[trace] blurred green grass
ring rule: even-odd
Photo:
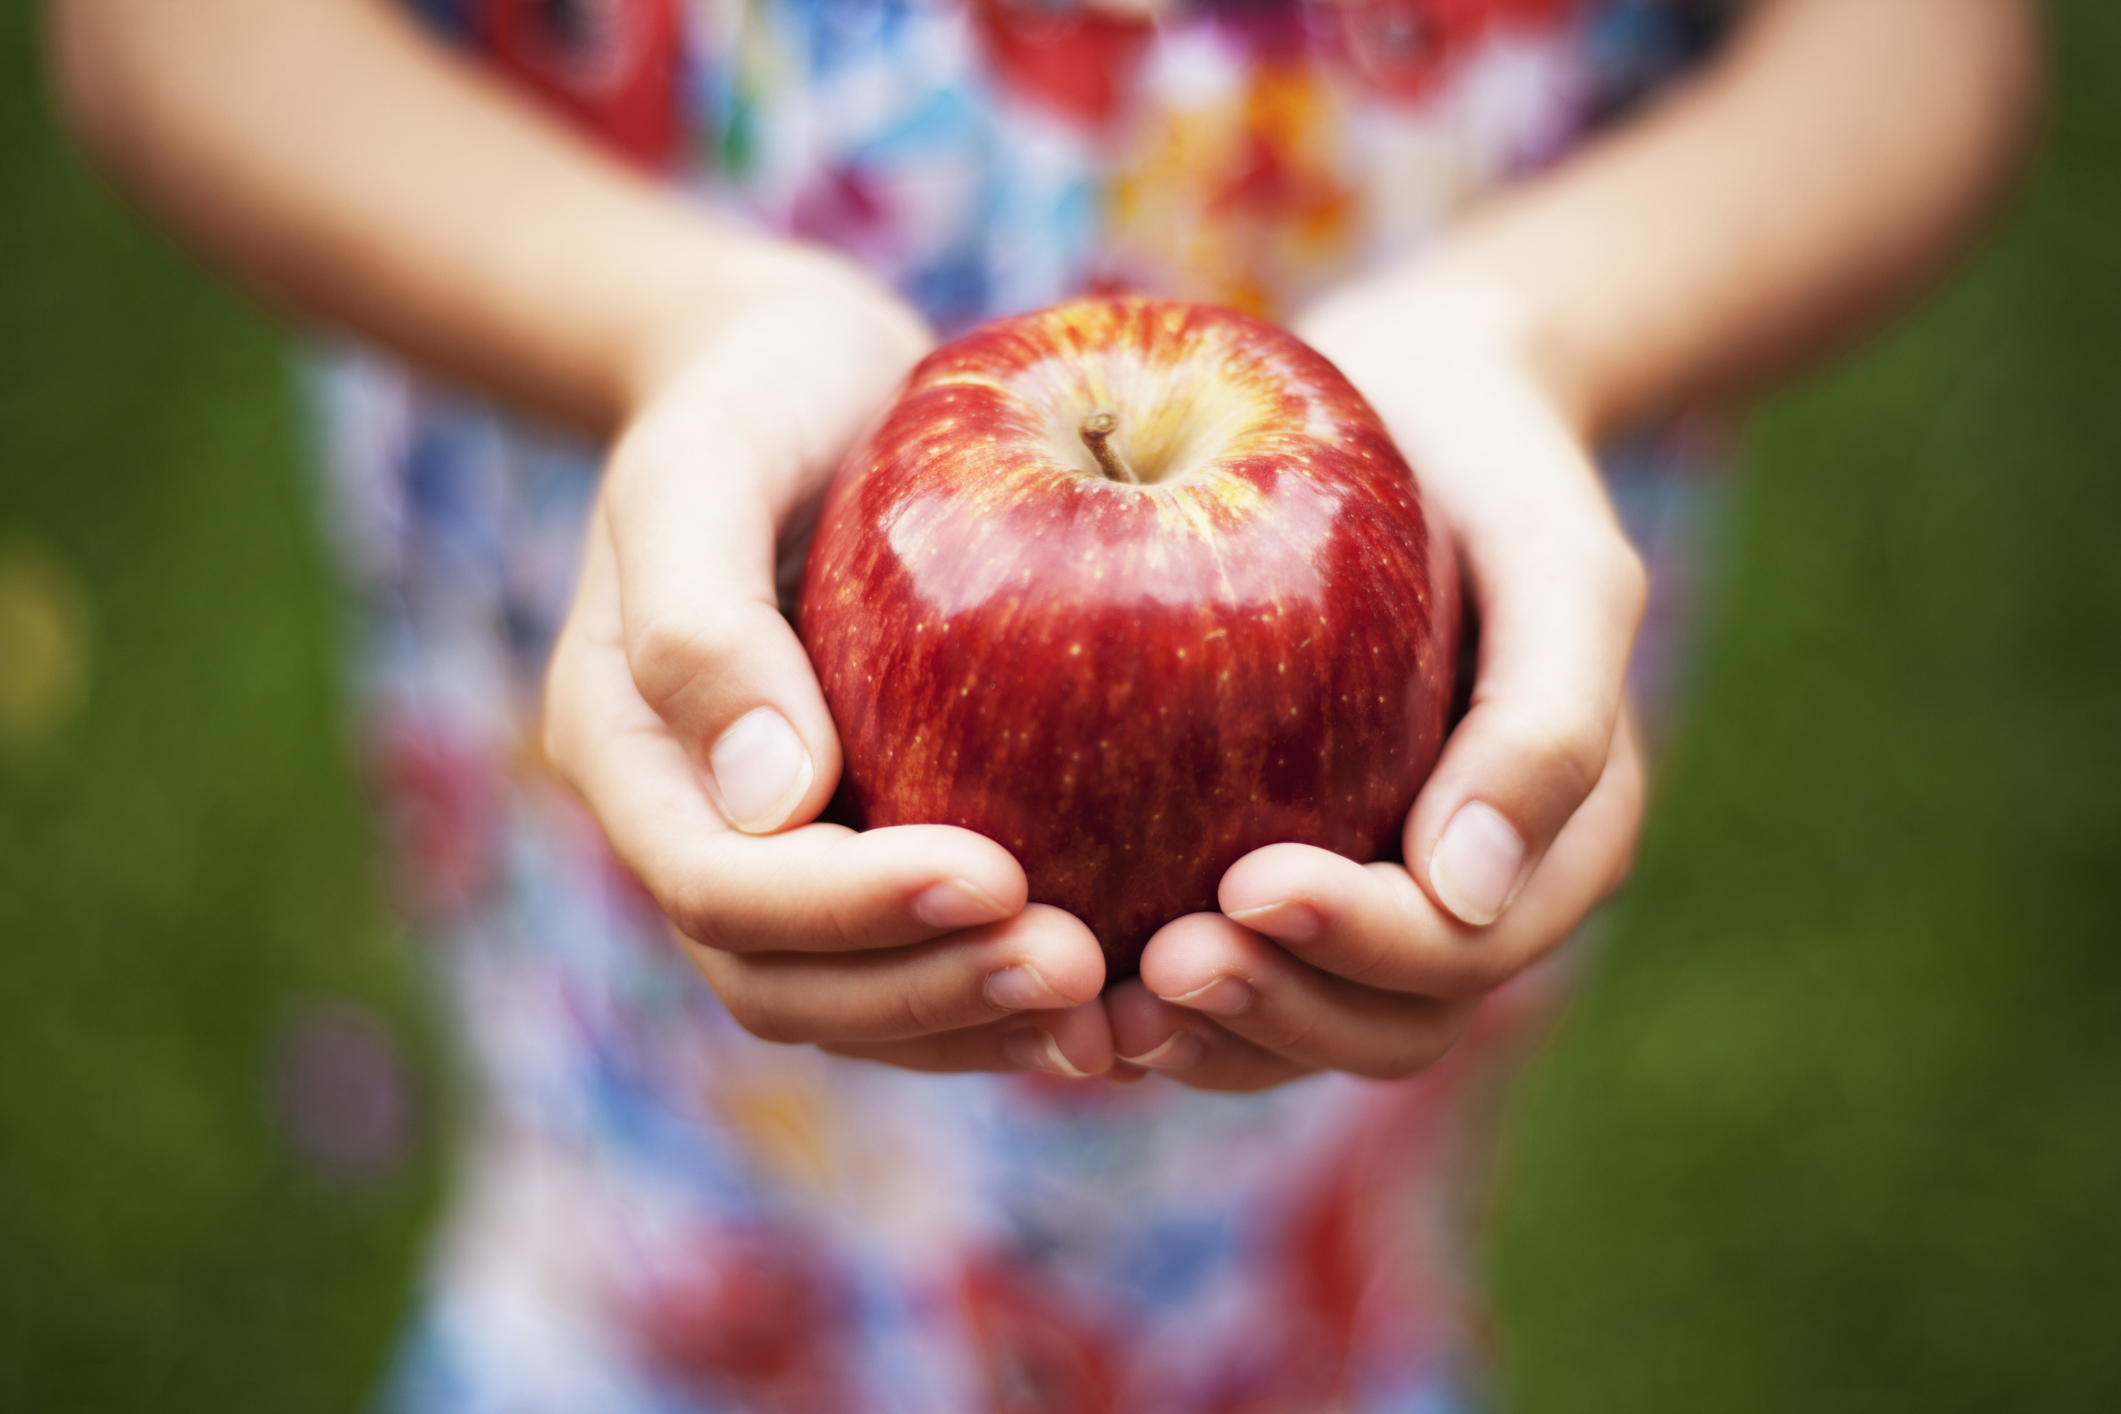
[[[1912,322],[1763,415],[1748,442],[1720,608],[1689,723],[1669,759],[1635,883],[1615,912],[1587,992],[1514,1114],[1494,1262],[1513,1407],[1537,1413],[2121,1408],[2121,612],[2121,7],[2087,0],[2057,7],[2059,92],[2045,156],[1998,240]],[[390,1342],[437,1182],[433,1134],[403,1174],[365,1190],[321,1183],[287,1156],[270,1125],[265,1060],[293,1009],[320,998],[359,999],[417,1049],[421,1018],[373,885],[368,837],[335,716],[330,599],[301,486],[299,443],[280,338],[115,208],[65,154],[41,105],[30,7],[0,17],[0,543],[34,544],[78,581],[88,610],[89,690],[80,714],[0,752],[0,1410],[285,1411],[360,1405]]]
[[[1655,1411],[2115,1410],[2121,1402],[2121,656],[2121,6],[2057,5],[2054,108],[2042,159],[1998,236],[1946,292],[1876,346],[1765,412],[1749,432],[1726,586],[1687,727],[1669,762],[1637,868],[1576,1016],[1541,1063],[1516,1115],[1495,1267],[1511,1363],[1511,1407],[1548,1414]]]
[[[32,5],[0,10],[0,557],[53,564],[86,598],[88,691],[80,713],[0,743],[0,1410],[46,1411],[347,1409],[359,1403],[396,1331],[434,1183],[431,1147],[382,1185],[351,1191],[307,1176],[274,1136],[266,1062],[290,1017],[319,1000],[356,1000],[416,1040],[409,972],[375,898],[365,815],[340,751],[327,588],[298,471],[298,439],[282,338],[125,215],[63,151],[43,106]]]

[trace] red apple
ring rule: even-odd
[[[1363,862],[1387,855],[1440,749],[1451,701],[1458,618],[1454,557],[1375,412],[1330,363],[1287,332],[1230,310],[1130,298],[1079,302],[987,325],[934,351],[913,373],[900,399],[853,451],[828,492],[806,573],[799,622],[845,748],[844,800],[862,827],[928,822],[960,825],[1000,841],[1026,868],[1032,900],[1068,909],[1097,933],[1114,977],[1130,975],[1149,936],[1174,917],[1215,908],[1219,877],[1243,854],[1276,841],[1308,842]]]

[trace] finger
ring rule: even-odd
[[[1027,898],[1023,870],[1002,846],[968,831],[942,826],[912,826],[856,834],[836,826],[813,825],[765,839],[730,831],[707,796],[700,775],[662,722],[636,693],[613,623],[596,628],[598,613],[614,614],[607,562],[592,556],[573,614],[556,645],[547,694],[546,748],[553,765],[603,824],[611,846],[682,932],[699,942],[729,951],[804,951],[899,946],[1015,915]]]
[[[1135,978],[1108,992],[1105,1002],[1120,1066],[1164,1075],[1192,1088],[1220,1091],[1255,1091],[1281,1084],[1315,1069],[1274,1054],[1227,1031],[1197,1013],[1158,998]]]
[[[752,450],[721,409],[711,406],[658,411],[634,426],[615,449],[606,476],[604,528],[618,572],[624,644],[631,674],[642,699],[664,720],[707,778],[710,794],[724,820],[747,833],[766,833],[815,816],[829,798],[841,767],[838,742],[823,697],[795,632],[779,611],[774,579],[777,526],[791,506],[766,496],[756,464],[766,453]]]
[[[807,953],[896,948],[960,929],[993,923],[1020,914],[1028,897],[1023,872],[1006,850],[973,832],[946,826],[903,826],[857,833],[840,826],[811,824],[765,840],[732,832],[679,836],[651,833],[639,816],[614,826],[614,845],[682,934],[702,944],[739,954],[767,951]]]
[[[1562,827],[1593,790],[1605,768],[1621,698],[1623,673],[1645,601],[1642,564],[1619,530],[1589,459],[1548,405],[1526,388],[1502,381],[1466,390],[1473,404],[1408,434],[1418,467],[1448,458],[1451,473],[1435,478],[1435,497],[1456,533],[1480,627],[1479,661],[1468,714],[1454,731],[1406,826],[1408,868],[1435,900],[1464,922],[1484,925],[1501,916]]]
[[[1624,881],[1643,810],[1641,769],[1631,728],[1623,715],[1611,760],[1592,795],[1563,829],[1508,914],[1488,928],[1471,928],[1437,905],[1399,865],[1360,865],[1326,851],[1293,844],[1271,845],[1238,861],[1220,883],[1219,902],[1231,920],[1275,940],[1303,962],[1350,981],[1390,991],[1459,999],[1483,995],[1538,960],[1569,934],[1587,911]]]
[[[1150,940],[1141,960],[1141,981],[1158,998],[1201,1014],[1232,1034],[1300,1066],[1345,1071],[1374,1078],[1396,1078],[1416,1073],[1442,1056],[1470,1019],[1474,1004],[1384,992],[1352,983],[1302,963],[1271,941],[1216,914],[1195,914],[1169,924]]]
[[[900,1040],[983,1025],[1026,1011],[1059,1011],[1095,1001],[1105,979],[1102,952],[1090,931],[1066,912],[1039,904],[1006,921],[905,948],[834,953],[763,953],[740,955],[688,942],[687,951],[738,1024],[762,1039],[783,1043],[856,1043]]]
[[[900,1041],[825,1044],[822,1049],[853,1058],[870,1060],[916,1071],[948,1073],[979,1071],[1033,1071],[1073,1080],[1112,1073],[1114,1055],[1104,1005],[1092,1002],[1077,1007]]]
[[[924,346],[925,332],[901,310],[875,308],[840,292],[780,299],[733,317],[710,346],[630,425],[612,453],[601,500],[617,565],[627,657],[642,695],[707,773],[710,793],[724,817],[746,833],[765,833],[814,816],[830,797],[840,769],[839,742],[807,657],[778,605],[776,541],[798,509],[815,498],[865,421],[886,402]]]

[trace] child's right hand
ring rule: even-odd
[[[1031,1069],[1098,1075],[1112,1065],[1101,952],[1090,930],[1064,911],[1027,904],[1024,871],[1002,846],[964,829],[921,825],[861,832],[814,822],[837,783],[842,758],[832,722],[801,643],[776,606],[776,545],[817,497],[863,425],[890,398],[930,340],[919,319],[873,285],[820,261],[715,321],[631,418],[613,445],[574,602],[555,649],[546,688],[546,748],[555,767],[591,807],[617,853],[661,906],[731,1015],[755,1035],[929,1071]]]

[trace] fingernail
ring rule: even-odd
[[[1226,915],[1232,920],[1255,931],[1265,933],[1279,940],[1296,943],[1309,942],[1323,930],[1323,918],[1311,905],[1301,900],[1282,900],[1267,905]]]
[[[1430,880],[1440,901],[1462,921],[1481,927],[1492,922],[1505,910],[1519,884],[1526,852],[1522,838],[1498,811],[1475,800],[1462,806],[1452,819],[1430,857]]]
[[[929,926],[941,929],[960,929],[1003,920],[1010,916],[1009,910],[969,882],[953,879],[932,885],[914,898],[912,910],[918,919]]]
[[[1162,998],[1172,1003],[1218,1016],[1235,1016],[1249,1009],[1257,998],[1254,989],[1243,980],[1235,977],[1222,977],[1188,993]]]
[[[1007,1032],[1002,1039],[1004,1054],[1018,1067],[1072,1079],[1087,1078],[1085,1074],[1069,1062],[1050,1033],[1036,1028],[1024,1027]]]
[[[785,718],[772,707],[759,707],[745,714],[723,732],[710,751],[709,764],[725,812],[733,826],[748,833],[767,833],[784,823],[810,785],[814,774],[814,766],[799,736]]]
[[[992,973],[986,978],[983,989],[984,996],[991,1005],[1007,1010],[1045,1009],[1074,1005],[1048,985],[1036,969],[1027,964],[1015,964]]]
[[[1199,1060],[1205,1049],[1205,1044],[1199,1036],[1189,1031],[1179,1031],[1144,1055],[1120,1058],[1132,1064],[1161,1071],[1175,1071],[1188,1068]]]

